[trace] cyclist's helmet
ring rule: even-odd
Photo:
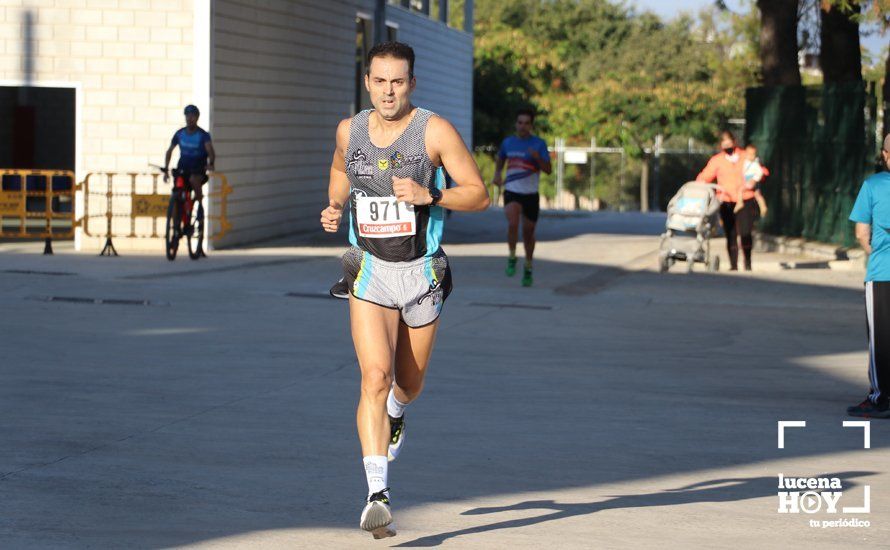
[[[194,105],[187,105],[184,110],[184,115],[195,114],[193,115],[199,116],[200,114],[199,109]]]

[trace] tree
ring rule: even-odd
[[[821,11],[821,23],[820,36],[821,40],[820,55],[820,65],[825,83],[855,81],[862,81],[862,69],[859,27],[860,3],[855,1],[848,1],[843,4],[824,2]]]
[[[885,31],[890,27],[890,0],[822,0],[822,9],[837,8],[843,11],[851,12],[856,11],[850,16],[853,21],[872,27],[872,33],[875,28]],[[882,90],[884,119],[883,135],[890,133],[890,49],[886,49]]]
[[[757,6],[761,13],[760,55],[762,68],[763,84],[767,86],[779,86],[800,85],[801,81],[798,63],[797,30],[798,16],[798,0],[757,0]]]
[[[600,143],[624,144],[632,155],[640,155],[644,144],[650,145],[655,135],[681,135],[710,141],[716,129],[728,118],[740,116],[745,111],[739,90],[755,82],[756,70],[745,51],[740,56],[738,46],[747,42],[744,29],[728,16],[711,9],[707,18],[682,17],[666,23],[650,12],[638,13],[621,3],[604,0],[477,0],[476,23],[475,98],[477,143],[494,145],[511,129],[516,107],[527,103],[539,109],[538,128],[543,133],[584,142],[595,136]]]
[[[589,142],[594,137],[600,145],[621,146],[627,154],[627,171],[640,174],[657,134],[686,143],[688,138],[711,143],[728,119],[744,116],[744,88],[756,84],[760,65],[757,53],[759,16],[752,0],[743,0],[743,14],[711,7],[695,16],[683,16],[667,21],[650,12],[638,11],[621,0],[475,0],[474,138],[477,145],[494,146],[512,131],[516,107],[531,106],[537,110],[536,129],[545,139],[564,138],[570,146]],[[607,202],[631,200],[633,189],[620,186],[618,178],[600,180],[601,168],[596,179]],[[548,194],[549,177],[542,177],[542,193]],[[479,157],[480,164],[490,167],[490,159]],[[584,193],[589,188],[585,178]]]

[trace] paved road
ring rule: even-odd
[[[758,255],[754,274],[654,273],[660,217],[635,214],[543,217],[534,289],[503,276],[502,220],[498,212],[453,217],[448,238],[457,288],[447,305],[424,396],[408,410],[408,446],[390,473],[399,536],[376,542],[356,528],[365,487],[353,422],[359,381],[344,304],[323,296],[338,274],[339,240],[313,235],[311,247],[280,241],[251,249],[216,252],[208,260],[168,262],[159,256],[95,257],[58,249],[55,257],[42,257],[36,245],[0,244],[0,548],[152,548],[180,546],[232,548],[341,548],[379,546],[478,548],[601,548],[682,547],[834,548],[856,544],[885,545],[890,531],[890,423],[872,422],[871,449],[862,449],[862,429],[842,428],[844,408],[864,396],[866,354],[860,271],[777,270],[781,256]],[[870,485],[871,514],[778,514],[777,474],[839,478],[845,490],[839,505],[859,506]],[[808,522],[842,518],[868,520],[870,528],[811,528]],[[777,449],[777,420],[806,420],[807,429],[787,430],[785,449]]]

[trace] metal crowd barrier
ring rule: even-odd
[[[45,238],[44,254],[52,254],[52,238],[70,238],[74,237],[75,220],[74,197],[79,188],[75,183],[75,175],[73,171],[30,169],[0,169],[0,238]]]
[[[167,210],[171,195],[173,178],[166,184],[159,173],[117,172],[93,172],[86,175],[82,184],[84,209],[83,217],[78,221],[87,237],[106,237],[106,243],[100,255],[117,255],[111,238],[161,238],[165,229]],[[217,211],[212,211],[206,222],[211,229],[210,238],[214,240],[221,238],[232,228],[227,217],[227,198],[232,189],[223,173],[214,172],[209,174],[210,180],[220,184],[211,186],[212,192],[204,194],[205,199],[218,198],[214,206]],[[105,219],[104,228],[97,231],[91,227],[91,220]]]

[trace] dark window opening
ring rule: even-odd
[[[0,86],[0,168],[75,170],[75,89],[69,88],[22,87]]]
[[[373,41],[373,24],[372,20],[359,17],[356,18],[356,42],[355,63],[356,67],[355,78],[355,95],[353,107],[353,114],[371,107],[370,97],[365,87],[364,78],[366,71],[366,60]]]
[[[373,44],[374,36],[373,20],[361,17],[356,17],[356,38],[355,61],[355,94],[353,102],[353,114],[372,107],[369,94],[365,86],[365,76],[367,69],[367,56]],[[386,41],[398,41],[398,28],[388,23]]]
[[[76,111],[75,88],[22,87],[0,86],[0,169],[75,170],[76,126]],[[0,180],[0,191],[7,192],[21,191],[24,185],[25,191],[36,192],[45,191],[48,183],[55,191],[70,190],[74,182],[68,177],[50,177],[34,176],[4,175]],[[46,198],[37,196],[28,196],[26,200],[26,212],[43,212],[47,209]],[[53,197],[51,207],[54,212],[70,212],[72,207],[71,197]]]

